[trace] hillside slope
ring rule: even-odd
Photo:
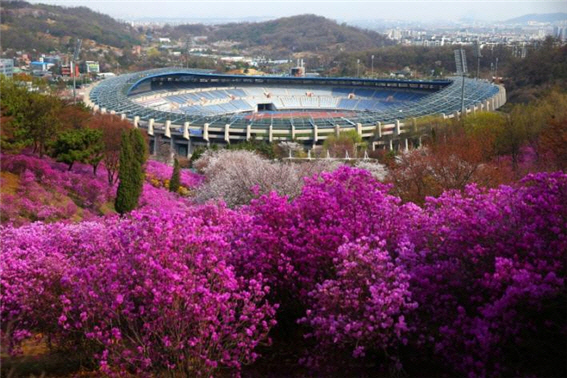
[[[206,28],[199,28],[199,32],[209,36],[212,41],[227,40],[238,42],[240,48],[266,47],[273,50],[287,50],[291,52],[297,52],[308,51],[312,52],[335,51],[351,51],[383,46],[390,43],[385,36],[373,31],[365,30],[339,23],[324,17],[312,15],[300,15],[256,23],[232,23]],[[174,28],[174,32],[190,31],[185,24]]]
[[[121,48],[140,43],[139,38],[130,26],[115,20],[111,17],[91,10],[85,7],[65,7],[41,4],[32,4],[22,1],[3,1],[0,15],[2,20],[2,49],[23,49],[27,50],[34,48],[39,51],[48,51],[54,49],[64,50],[73,46],[75,38],[88,39],[93,40],[100,44]]]

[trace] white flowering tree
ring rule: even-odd
[[[304,182],[303,178],[312,176],[325,171],[332,171],[340,165],[335,162],[321,160],[296,164],[269,161],[252,152],[243,150],[222,150],[220,151],[209,151],[203,154],[194,164],[195,168],[205,175],[206,179],[196,192],[196,199],[202,202],[215,199],[222,199],[231,207],[246,204],[258,194],[265,194],[274,191],[281,195],[286,195],[292,198],[300,194]]]
[[[369,171],[375,179],[379,181],[383,181],[386,179],[388,172],[386,168],[383,164],[363,160],[356,163],[355,167]]]

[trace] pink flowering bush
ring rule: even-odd
[[[406,244],[400,256],[403,263],[411,273],[411,290],[414,298],[419,304],[419,315],[415,320],[417,344],[421,350],[430,349],[458,373],[474,376],[539,374],[554,375],[565,366],[558,363],[567,347],[566,300],[567,296],[565,282],[567,239],[567,175],[557,173],[532,175],[523,180],[519,188],[504,187],[484,193],[474,186],[469,186],[464,193],[449,192],[436,199],[429,199],[422,219],[416,222],[411,235],[412,243]]]
[[[385,368],[405,369],[408,375],[489,376],[565,376],[564,352],[567,348],[567,292],[565,283],[567,240],[567,174],[543,173],[528,176],[516,185],[485,191],[474,185],[427,200],[423,208],[403,203],[366,170],[342,167],[333,172],[317,174],[307,179],[294,199],[271,192],[257,191],[251,203],[231,210],[221,203],[198,205],[146,182],[139,209],[123,218],[113,215],[78,224],[36,223],[18,228],[10,224],[1,227],[0,296],[2,343],[15,354],[24,339],[41,334],[54,346],[82,356],[105,375],[174,375],[185,376],[237,374],[243,366],[257,360],[258,349],[267,350],[270,331],[277,348],[291,344],[297,357],[308,351],[306,362],[313,368],[329,367],[332,373],[362,369],[361,375],[387,374]],[[59,174],[38,162],[13,159],[9,168],[18,175],[22,193],[18,211],[33,211],[54,187],[43,184]]]
[[[237,276],[224,257],[229,247],[224,230],[234,226],[229,211],[213,207],[200,209],[193,214],[181,214],[173,212],[136,212],[128,219],[110,218],[102,222],[55,226],[35,225],[2,229],[2,302],[3,334],[14,347],[24,338],[36,332],[44,333],[59,346],[83,353],[97,362],[105,375],[128,371],[140,375],[169,370],[188,375],[210,375],[221,368],[235,371],[258,358],[254,350],[261,342],[268,342],[267,333],[274,324],[273,317],[276,306],[267,303],[264,298],[269,290],[261,275],[245,278]],[[32,292],[32,287],[44,289],[39,294]]]
[[[183,211],[188,209],[192,205],[188,198],[181,197],[163,187],[159,188],[147,182],[146,181],[143,185],[142,193],[139,200],[138,209],[153,209],[158,211],[161,209],[165,209],[168,211]]]
[[[401,206],[399,199],[387,194],[389,187],[376,181],[368,171],[344,166],[335,171],[308,178],[301,194],[292,203],[274,193],[255,200],[245,211],[252,214],[254,224],[241,241],[242,248],[235,257],[237,266],[245,272],[260,272],[269,279],[276,293],[302,300],[307,297],[307,293],[314,289],[316,284],[334,276],[336,268],[332,260],[336,258],[340,246],[363,237],[374,237],[384,240],[387,249],[394,250],[414,211],[415,206],[409,205]],[[278,302],[285,301],[280,298]]]
[[[389,187],[376,181],[368,171],[346,167],[342,167],[335,171],[307,179],[301,194],[291,202],[273,193],[253,201],[250,206],[242,210],[252,215],[253,222],[236,243],[238,247],[233,258],[237,271],[244,275],[261,273],[268,281],[272,287],[270,298],[281,305],[278,321],[283,333],[293,334],[297,328],[297,321],[302,318],[302,325],[318,328],[311,332],[319,346],[314,350],[327,349],[339,349],[352,357],[355,347],[354,334],[347,334],[352,330],[349,325],[349,331],[323,330],[335,316],[345,320],[344,328],[350,320],[356,324],[358,317],[352,312],[353,307],[341,302],[330,308],[325,305],[333,295],[348,295],[338,290],[381,284],[377,282],[365,283],[373,277],[346,273],[348,266],[342,267],[341,262],[352,248],[351,244],[367,238],[380,241],[380,250],[389,253],[395,260],[396,249],[417,209],[414,205],[401,205],[399,199],[387,194]],[[365,345],[373,352],[387,348],[390,344],[380,339],[369,336]],[[401,299],[408,304],[393,304],[392,313],[397,310],[401,316],[412,307],[409,297]],[[356,302],[358,315],[366,313],[364,307],[369,304],[362,298]],[[310,357],[310,365],[314,366],[321,362],[321,353]],[[332,284],[335,292],[326,297],[324,292]],[[361,356],[364,346],[358,343],[357,356]],[[376,326],[372,319],[370,324],[363,322],[365,329]],[[327,362],[334,360],[330,353],[322,353],[329,358]],[[345,332],[344,337],[339,336],[339,332]],[[376,335],[378,331],[370,333]]]
[[[317,353],[311,356],[310,364],[316,364],[318,360],[329,361],[330,356],[341,358],[337,352],[346,351],[354,358],[365,357],[367,353],[374,354],[379,351],[395,348],[399,345],[407,344],[408,327],[404,318],[418,306],[411,298],[409,281],[410,276],[401,266],[397,266],[385,247],[385,241],[362,238],[355,242],[346,244],[340,247],[333,261],[336,270],[335,277],[318,284],[308,295],[309,309],[299,323],[310,325],[312,332],[306,335],[317,340]]]
[[[19,353],[19,342],[39,331],[47,337],[49,342],[57,342],[59,333],[57,319],[62,309],[60,298],[64,291],[61,281],[78,256],[73,256],[80,251],[88,255],[98,248],[104,248],[108,241],[105,227],[97,222],[83,222],[79,224],[44,224],[37,222],[19,228],[9,227],[1,227],[1,240],[2,238],[0,269],[1,282],[0,306],[2,322],[2,336],[8,351],[12,353]]]
[[[272,285],[272,300],[282,304],[279,322],[292,332],[293,319],[302,318],[301,323],[312,327],[310,333],[321,348],[331,345],[360,357],[368,348],[372,353],[390,345],[392,333],[361,335],[361,341],[350,335],[353,324],[375,327],[369,317],[365,322],[357,323],[358,318],[372,302],[364,297],[353,300],[351,290],[366,288],[374,282],[371,274],[348,275],[352,256],[344,255],[359,238],[371,237],[380,241],[380,251],[388,254],[393,267],[401,269],[400,278],[409,280],[407,305],[393,306],[405,320],[409,332],[400,340],[408,339],[408,363],[417,365],[435,355],[456,374],[489,375],[503,373],[518,374],[523,371],[543,369],[546,364],[534,364],[535,357],[526,364],[512,356],[516,344],[545,361],[554,361],[557,368],[558,353],[565,349],[566,326],[564,320],[567,310],[557,303],[565,303],[566,197],[566,176],[562,174],[542,174],[528,177],[519,188],[504,187],[484,193],[472,185],[464,194],[449,192],[438,199],[430,199],[424,210],[410,204],[401,206],[399,199],[387,194],[388,187],[377,182],[365,171],[343,167],[336,171],[307,181],[302,193],[292,202],[273,193],[255,200],[246,210],[253,217],[253,227],[238,241],[240,248],[233,258],[237,269],[244,274],[262,273]],[[540,337],[554,353],[538,351],[534,341]],[[410,303],[417,303],[417,311]]]

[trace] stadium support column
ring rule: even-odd
[[[94,105],[93,108],[93,112],[95,112],[95,113],[99,111],[100,107],[98,105]]]
[[[335,136],[338,137],[340,136],[340,127],[337,123],[337,125],[335,125]]]
[[[170,120],[166,120],[165,125],[165,131],[164,133],[165,137],[170,138],[171,138],[171,122]]]
[[[133,124],[135,128],[138,128],[139,126],[140,117],[139,116],[135,116],[133,119]]]
[[[115,115],[116,113],[116,111],[115,110],[111,110],[110,113],[111,115]]]
[[[107,113],[107,109],[104,107],[103,106],[100,110],[101,114],[105,114]]]
[[[490,111],[494,109],[491,109],[490,104],[490,103],[487,99],[485,107],[486,111]]]
[[[357,133],[361,138],[362,136],[362,125],[361,123],[357,123],[356,125],[356,129]]]
[[[225,124],[224,133],[224,138],[225,142],[230,143],[230,134],[229,127],[230,129],[230,124]]]
[[[393,139],[390,139],[389,142],[389,150],[392,151],[393,149]]]
[[[506,102],[506,91],[504,87],[503,86],[499,86],[499,95],[500,99],[499,106],[503,106]]]
[[[291,125],[291,139],[294,140],[295,138],[295,132],[296,134],[295,126],[293,125]]]
[[[268,132],[268,139],[270,143],[273,141],[273,126],[274,125],[270,124]]]
[[[315,145],[317,143],[318,139],[318,129],[317,125],[313,124],[313,145]]]
[[[192,145],[189,132],[189,122],[185,122],[183,126],[183,138],[187,140],[187,158],[190,158],[192,154]]]
[[[188,140],[190,139],[189,132],[189,122],[185,122],[183,128],[183,138]]]
[[[121,113],[120,118],[121,120],[125,120],[126,118],[126,114],[125,113]]]
[[[246,129],[246,141],[249,141],[251,138],[251,125],[249,124],[247,124]]]
[[[205,123],[203,126],[203,138],[207,143],[208,146],[209,144],[209,123]]]
[[[187,158],[190,158],[191,157],[193,152],[192,149],[192,144],[190,138],[187,143]]]
[[[441,116],[443,120],[447,119],[447,117],[445,113],[441,113]]]
[[[150,118],[148,124],[148,135],[154,136],[154,122],[155,122],[154,118]]]
[[[404,148],[406,152],[407,150],[408,152],[409,148],[408,138],[405,138],[405,144]]]
[[[401,131],[400,122],[397,118],[395,121],[395,131],[396,135],[400,135]]]
[[[377,134],[378,134],[378,138],[382,138],[382,127],[381,122],[378,122],[376,126]]]

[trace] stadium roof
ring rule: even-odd
[[[265,129],[271,126],[275,129],[285,129],[293,126],[297,129],[311,129],[315,125],[320,128],[351,127],[359,123],[364,126],[375,125],[379,122],[387,123],[410,118],[442,113],[449,114],[461,110],[461,80],[450,78],[442,80],[367,79],[363,78],[305,77],[269,76],[252,76],[216,74],[209,70],[174,68],[163,68],[127,74],[104,80],[90,91],[90,100],[100,107],[132,118],[137,115],[143,120],[153,119],[157,122],[164,122],[169,119],[172,124],[182,124],[187,121],[194,125],[227,125],[245,127],[249,125],[258,129]],[[206,85],[241,87],[253,85],[286,86],[333,86],[398,90],[423,90],[431,92],[418,101],[406,103],[401,102],[383,111],[365,111],[353,110],[337,112],[328,111],[328,116],[322,117],[320,111],[314,111],[314,116],[309,116],[309,112],[303,112],[302,117],[294,117],[294,112],[286,116],[272,116],[260,113],[211,115],[162,111],[143,106],[133,101],[132,96],[144,92],[144,84],[156,79],[189,80]],[[465,108],[484,101],[498,93],[498,87],[486,81],[470,79],[465,79]]]

